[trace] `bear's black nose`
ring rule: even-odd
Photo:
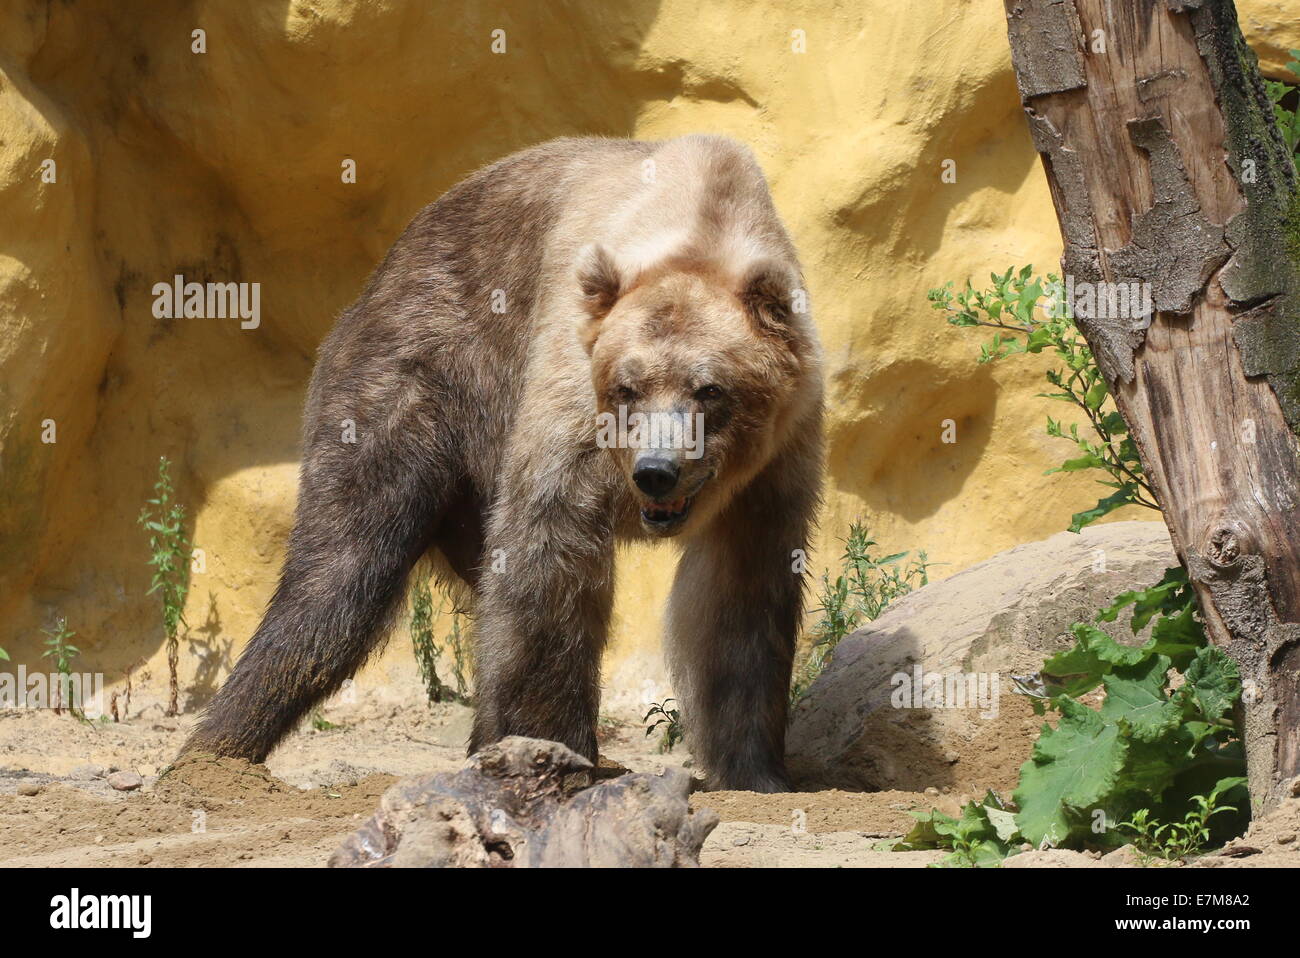
[[[633,479],[639,489],[646,494],[653,497],[662,497],[672,491],[678,481],[680,470],[676,463],[666,458],[647,457],[638,459],[633,472]]]

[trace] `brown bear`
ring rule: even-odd
[[[476,711],[471,752],[510,734],[556,740],[595,760],[600,664],[613,597],[615,545],[620,541],[674,538],[681,554],[667,614],[669,662],[691,748],[718,788],[788,790],[783,754],[789,680],[802,601],[802,559],[820,490],[822,395],[820,356],[795,250],[773,207],[763,175],[748,149],[724,137],[696,135],[656,143],[594,138],[560,139],[514,154],[470,176],[416,216],[322,345],[307,394],[299,500],[281,580],[258,630],[185,747],[261,761],[305,713],[358,670],[386,630],[414,562],[431,551],[475,593]]]

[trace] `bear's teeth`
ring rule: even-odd
[[[657,521],[662,521],[683,515],[690,502],[690,497],[685,497],[670,503],[652,503],[645,506],[644,513],[647,518]]]

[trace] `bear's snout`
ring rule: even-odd
[[[668,495],[677,485],[680,475],[680,467],[676,462],[660,455],[651,454],[638,456],[634,468],[632,478],[638,488],[649,497],[662,498]]]

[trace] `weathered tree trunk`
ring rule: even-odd
[[[1130,428],[1178,551],[1200,596],[1211,639],[1237,660],[1246,686],[1242,714],[1253,806],[1258,810],[1276,803],[1287,780],[1300,773],[1300,404],[1300,278],[1295,166],[1278,129],[1230,0],[1005,0],[1013,62],[1032,135],[1045,167],[1065,243],[1062,269],[1076,283],[1148,283],[1155,312],[1146,319],[1108,315],[1075,316]]]

